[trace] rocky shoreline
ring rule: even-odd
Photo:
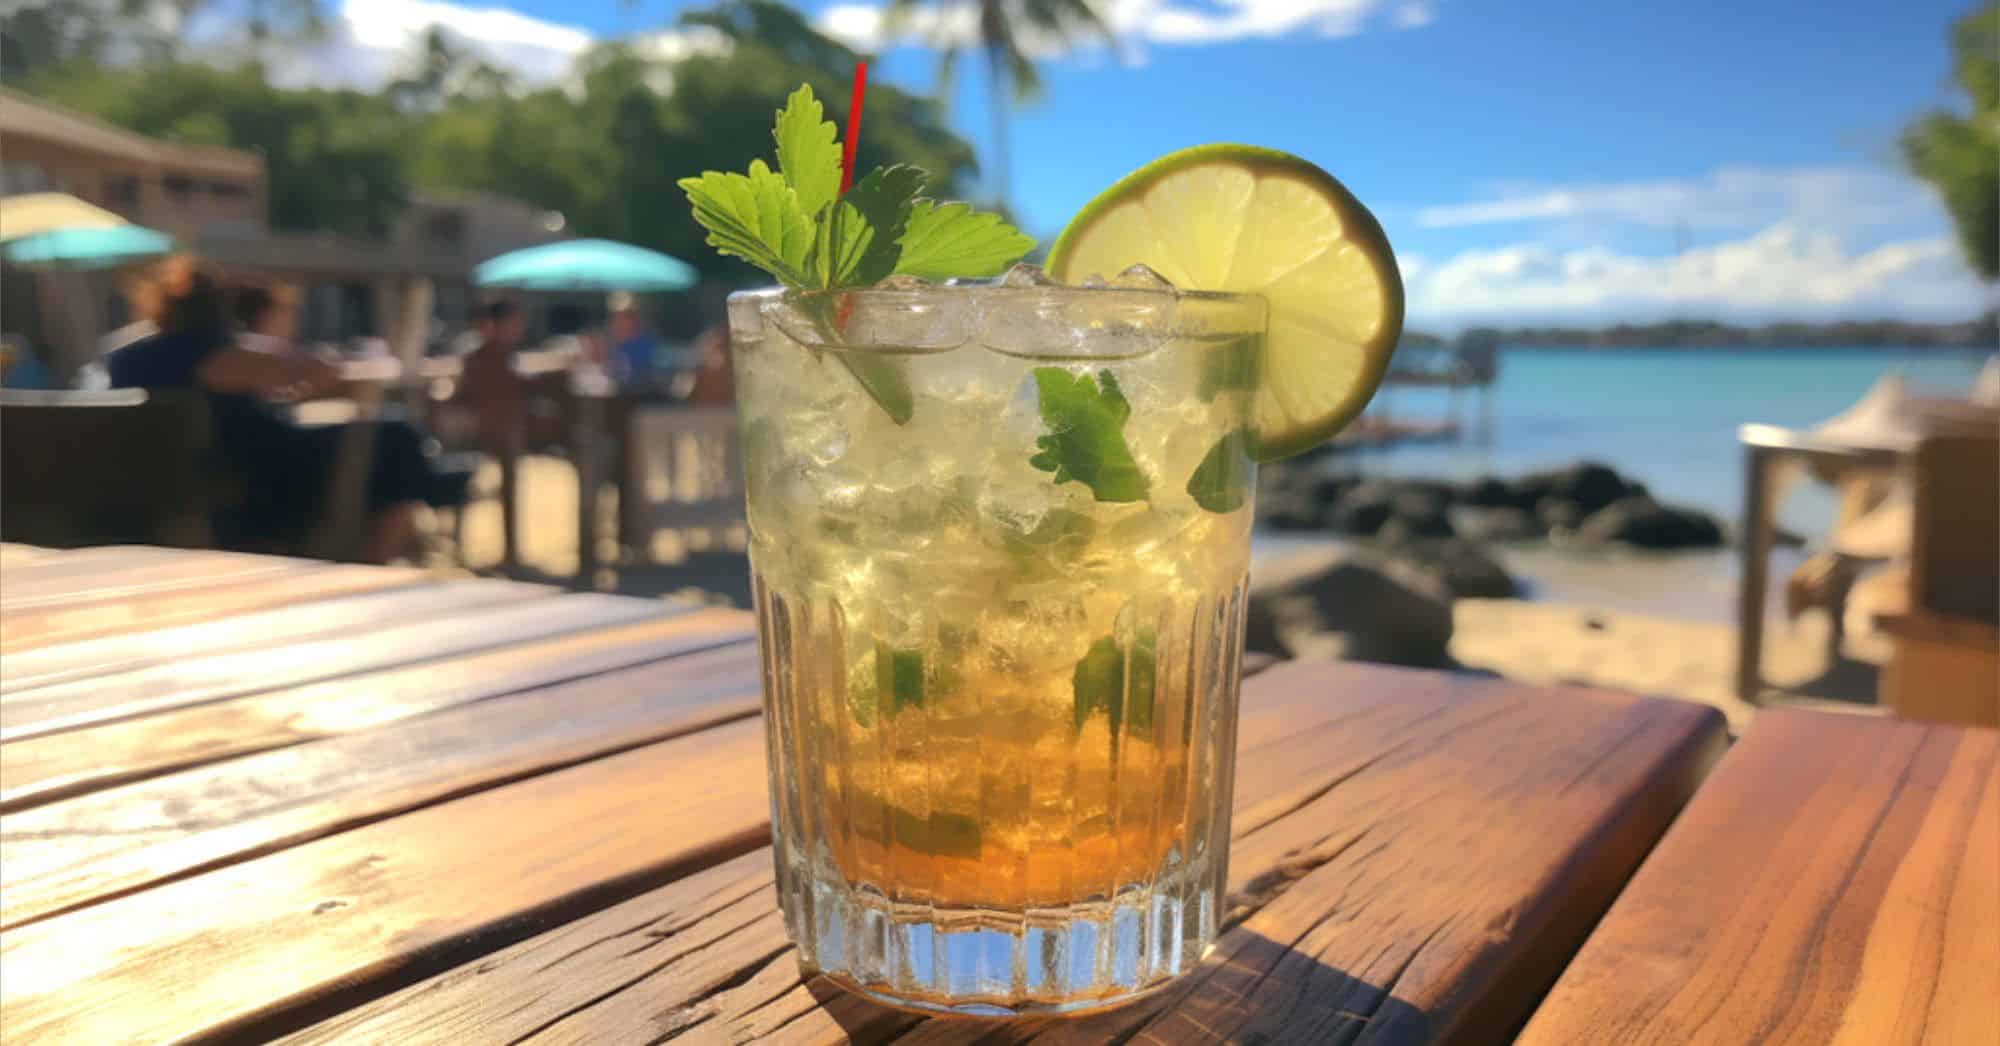
[[[1260,478],[1259,522],[1269,530],[1347,538],[1356,547],[1329,565],[1255,587],[1249,604],[1248,648],[1284,657],[1302,656],[1302,643],[1316,648],[1312,653],[1419,667],[1458,667],[1450,653],[1456,599],[1517,599],[1526,588],[1507,568],[1494,546],[1544,542],[1575,549],[1710,550],[1726,543],[1723,522],[1698,509],[1661,504],[1638,482],[1599,462],[1583,461],[1563,468],[1457,483],[1426,479],[1367,478],[1292,464],[1269,465]]]
[[[1466,484],[1427,479],[1366,478],[1348,473],[1324,473],[1308,465],[1268,465],[1260,478],[1259,521],[1275,531],[1314,531],[1349,537],[1369,537],[1391,546],[1417,540],[1462,537],[1480,541],[1558,540],[1589,546],[1616,544],[1648,549],[1715,548],[1726,543],[1724,524],[1701,509],[1663,504],[1654,499],[1644,485],[1599,462],[1583,461],[1562,468],[1529,472],[1513,478],[1487,476]]]

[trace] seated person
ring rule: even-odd
[[[211,275],[182,266],[163,266],[156,322],[158,332],[119,349],[106,360],[112,387],[200,390],[210,403],[217,446],[245,481],[242,502],[224,508],[212,523],[220,546],[251,549],[296,549],[325,512],[335,463],[353,425],[303,428],[279,416],[270,401],[297,401],[337,394],[345,388],[336,368],[318,359],[249,351],[239,346],[224,296]],[[405,551],[415,535],[418,509],[435,484],[420,434],[401,422],[360,422],[376,426],[366,490],[369,530],[361,557],[382,563]]]
[[[561,425],[548,418],[529,416],[530,401],[537,398],[563,400],[568,394],[568,375],[561,371],[528,377],[517,370],[515,355],[525,335],[525,317],[511,301],[499,300],[485,304],[476,313],[477,346],[463,357],[463,366],[450,402],[469,411],[473,418],[471,443],[486,452],[503,455],[522,451],[535,444],[559,442],[564,435]]]
[[[295,340],[297,324],[298,301],[296,293],[284,285],[248,284],[237,288],[231,296],[231,312],[239,331],[237,344],[247,350],[276,355],[299,355]]]

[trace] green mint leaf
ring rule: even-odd
[[[796,194],[783,177],[758,160],[751,163],[748,175],[710,171],[677,183],[688,195],[696,221],[708,231],[707,242],[721,253],[734,256],[762,269],[787,286],[808,286],[807,268],[815,241],[814,223],[801,208]]]
[[[1223,391],[1254,391],[1259,387],[1262,359],[1260,335],[1248,335],[1204,351],[1199,370],[1197,393],[1204,402],[1211,401]]]
[[[923,707],[925,696],[924,663],[922,651],[896,648],[878,640],[876,651],[876,663],[878,683],[879,707],[893,714],[907,707]]]
[[[778,112],[773,132],[780,172],[793,189],[803,213],[815,216],[839,194],[842,164],[842,150],[836,139],[836,125],[823,119],[823,108],[809,85],[802,84],[787,100],[786,107]]]
[[[1239,510],[1247,500],[1249,489],[1250,457],[1250,435],[1239,429],[1223,436],[1205,456],[1189,479],[1186,490],[1199,506],[1211,512],[1225,514]]]
[[[965,203],[941,203],[928,199],[916,199],[909,213],[907,227],[900,237],[901,252],[893,271],[930,280],[941,280],[957,277],[985,277],[999,275],[1034,248],[1035,240],[1013,227],[997,214],[978,212]]]
[[[1033,372],[1038,391],[1040,416],[1050,432],[1036,440],[1040,452],[1029,459],[1032,467],[1054,473],[1054,483],[1077,481],[1089,487],[1100,502],[1132,502],[1146,499],[1150,483],[1135,461],[1122,431],[1132,409],[1108,369],[1094,381],[1089,375],[1075,375],[1059,367],[1041,367]]]
[[[920,853],[969,859],[980,858],[982,850],[982,830],[980,821],[971,815],[934,810],[927,815],[920,815],[903,806],[888,803],[881,795],[857,789],[851,808],[870,811],[881,810],[884,814],[879,820],[871,816],[857,817],[852,827],[856,835],[885,846],[898,846]]]
[[[813,270],[825,288],[870,285],[889,275],[896,267],[899,249],[898,243],[911,210],[911,202],[923,186],[927,176],[921,169],[904,164],[872,170],[834,203],[820,221]]]
[[[833,356],[897,425],[907,424],[914,415],[914,398],[901,361],[893,357],[862,352],[833,351]],[[839,346],[843,341],[837,320],[843,295],[835,293],[815,293],[800,296],[796,299],[798,307],[811,321],[826,347]]]
[[[896,425],[908,424],[914,413],[914,398],[901,363],[893,358],[836,352],[834,357],[850,372]]]
[[[1108,715],[1111,732],[1116,736],[1125,725],[1138,730],[1150,730],[1154,720],[1156,684],[1156,635],[1151,629],[1140,629],[1128,646],[1111,637],[1100,638],[1092,644],[1073,672],[1073,722],[1078,729],[1101,709]]]

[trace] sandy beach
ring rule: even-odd
[[[1675,554],[1591,554],[1539,545],[1495,549],[1507,568],[1527,585],[1530,599],[1456,599],[1450,655],[1464,667],[1526,682],[1584,684],[1697,701],[1719,708],[1739,731],[1756,709],[1734,697],[1734,550]],[[1827,657],[1829,622],[1814,611],[1795,623],[1786,621],[1774,605],[1767,609],[1764,674],[1771,687],[1763,700],[1806,701],[1859,712],[1872,708],[1875,675],[1885,653],[1871,636],[1850,637],[1839,659]],[[661,534],[653,539],[652,563],[606,567],[590,583],[591,587],[645,596],[700,593],[712,601],[748,602],[740,535]],[[524,461],[521,566],[516,576],[577,585],[576,481],[567,461],[532,455]],[[1347,551],[1337,540],[1260,537],[1253,561],[1253,587],[1271,586],[1327,566]],[[487,498],[467,509],[463,566],[477,571],[496,571],[502,558],[499,502]],[[1327,656],[1328,643],[1310,634],[1286,636],[1300,658]],[[475,489],[497,490],[497,467],[488,465]],[[1791,564],[1781,556],[1773,565],[1779,579]],[[608,498],[601,519],[614,519]]]

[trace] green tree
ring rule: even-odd
[[[486,62],[474,52],[456,43],[443,27],[435,24],[427,28],[410,55],[405,57],[399,75],[385,88],[390,100],[400,108],[422,111],[436,111],[448,98],[465,97],[493,98],[506,94],[513,80],[505,71]]]
[[[210,0],[14,0],[0,5],[0,64],[11,84],[32,86],[41,75],[78,64],[158,65],[180,57],[186,29]],[[307,39],[318,36],[326,27],[321,0],[249,0],[243,26],[254,48],[273,38]]]
[[[1921,115],[1905,129],[1901,141],[1904,157],[1913,172],[1936,188],[1954,224],[1968,263],[1986,280],[2000,279],[2000,0],[1994,0],[1958,20],[1951,29],[1955,82],[1970,100],[1970,115],[1938,110]]]
[[[772,113],[801,82],[810,82],[823,98],[843,99],[858,53],[819,32],[793,10],[767,0],[733,0],[683,16],[681,28],[714,33],[722,46],[671,62],[659,61],[626,42],[601,43],[580,57],[567,90],[546,89],[510,97],[454,97],[423,120],[409,157],[413,185],[484,189],[511,195],[565,213],[572,231],[637,243],[683,257],[711,279],[728,284],[761,279],[751,268],[708,249],[675,182],[706,170],[741,170],[751,158],[772,156]],[[975,170],[971,146],[950,132],[938,104],[885,85],[873,87],[856,154],[860,166],[907,162],[926,168],[936,193],[952,195]]]
[[[1003,208],[1011,204],[1011,106],[1038,98],[1042,84],[1031,51],[1034,46],[1093,38],[1115,43],[1110,27],[1091,0],[975,0],[976,44],[987,66],[989,116],[994,151],[991,186],[997,201]],[[918,10],[929,6],[938,16],[931,43],[938,51],[938,96],[949,99],[965,42],[951,23],[954,14],[965,9],[964,0],[891,0],[886,23],[893,29],[910,23]]]
[[[145,134],[198,144],[223,145],[260,151],[266,157],[271,222],[276,228],[305,231],[322,229],[365,235],[384,234],[405,201],[403,152],[410,126],[383,97],[351,91],[285,90],[270,86],[261,67],[253,63],[227,70],[196,63],[170,63],[116,67],[74,62],[37,80],[43,96]]]

